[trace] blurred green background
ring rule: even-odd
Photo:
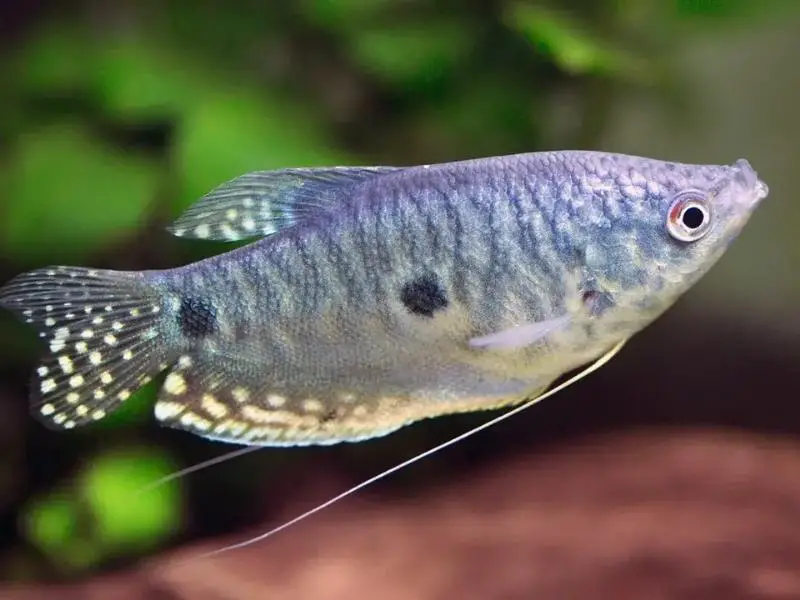
[[[689,313],[721,315],[761,335],[798,337],[800,322],[796,315],[799,206],[795,191],[800,140],[800,3],[792,0],[550,0],[302,0],[46,1],[22,3],[6,0],[0,3],[0,282],[26,269],[53,263],[140,269],[179,265],[225,248],[171,239],[162,227],[210,188],[245,171],[290,166],[429,163],[496,154],[560,148],[603,149],[689,162],[728,163],[747,157],[771,188],[771,196],[727,256],[684,302]],[[33,333],[4,314],[0,318],[0,580],[73,579],[134,561],[172,545],[256,522],[279,494],[304,485],[304,474],[333,463],[358,479],[428,446],[476,419],[468,416],[425,425],[374,444],[328,449],[267,450],[140,494],[136,491],[167,473],[230,449],[174,431],[159,431],[150,415],[156,384],[143,391],[118,414],[86,430],[68,434],[46,432],[27,415],[25,384],[40,350]],[[448,475],[445,457],[400,479],[405,484]],[[479,441],[469,455],[481,455]]]

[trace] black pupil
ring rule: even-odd
[[[682,213],[682,223],[689,229],[696,229],[703,224],[705,216],[703,211],[697,207],[689,207]]]

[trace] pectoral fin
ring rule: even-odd
[[[483,336],[472,338],[469,342],[470,346],[478,348],[497,349],[514,349],[526,347],[543,341],[549,336],[558,331],[562,330],[570,324],[570,316],[563,316],[540,322],[528,323]]]

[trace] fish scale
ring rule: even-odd
[[[539,395],[566,372],[593,361],[602,361],[671,306],[719,259],[769,191],[745,159],[726,165],[691,165],[612,153],[563,151],[494,157],[434,165],[306,168],[251,172],[219,185],[186,211],[168,230],[178,237],[201,240],[253,240],[248,245],[176,269],[135,272],[56,266],[22,274],[0,290],[0,303],[39,330],[49,347],[31,383],[34,414],[46,425],[60,429],[78,427],[111,413],[145,382],[167,371],[154,411],[158,422],[212,439],[241,444],[284,446],[352,442],[380,436],[427,417],[514,405]]]

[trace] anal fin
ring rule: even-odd
[[[596,371],[609,362],[622,348],[628,340],[624,338],[607,351],[567,380],[548,390],[530,396],[514,408],[441,443],[425,451],[419,453],[355,485],[276,527],[261,534],[207,553],[203,557],[209,558],[228,551],[245,547],[265,540],[287,529],[381,480],[441,451],[515,416],[547,398],[554,395]]]
[[[179,358],[165,380],[154,409],[157,420],[163,425],[187,431],[211,440],[247,445],[284,446],[328,445],[343,442],[352,442],[388,434],[406,423],[383,426],[371,420],[371,415],[359,409],[354,394],[323,394],[300,390],[289,391],[276,389],[252,376],[255,369],[249,370],[236,361],[212,359],[186,355]]]
[[[389,383],[377,374],[374,382],[353,382],[354,387],[347,389],[348,377],[325,384],[279,388],[253,374],[261,371],[246,361],[215,357],[187,356],[180,357],[166,378],[155,408],[155,416],[163,425],[188,431],[204,438],[244,445],[289,446],[328,445],[345,442],[356,442],[384,436],[416,421],[450,414],[495,409],[515,404],[544,390],[550,382],[492,380],[464,365],[449,373],[432,372],[427,383],[418,380],[416,387]]]

